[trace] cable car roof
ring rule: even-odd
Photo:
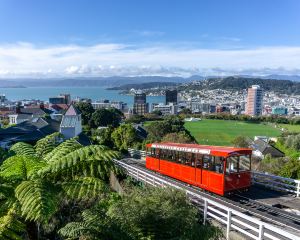
[[[203,154],[219,156],[226,157],[234,155],[239,155],[244,154],[242,155],[251,154],[252,150],[248,148],[241,148],[222,146],[198,145],[200,144],[189,144],[171,143],[167,142],[169,143],[157,143],[147,144],[147,147],[149,147],[161,149],[165,149],[179,151],[196,153]]]

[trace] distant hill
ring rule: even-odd
[[[296,82],[288,80],[280,80],[268,79],[256,78],[234,77],[228,77],[224,78],[211,78],[207,80],[199,81],[191,83],[183,84],[178,87],[179,90],[188,90],[207,89],[211,90],[213,89],[236,90],[241,90],[246,89],[252,85],[260,85],[264,90],[269,91],[273,91],[278,93],[287,94],[300,94],[300,82]]]
[[[141,89],[139,90],[154,88],[161,88],[175,86],[179,84],[175,82],[146,82],[148,83],[144,83],[128,84],[122,85],[117,87],[107,88],[109,90],[123,90],[128,91],[134,88],[135,89]]]
[[[57,86],[66,87],[118,87],[129,84],[159,83],[165,83],[170,82],[174,84],[185,84],[196,81],[197,82],[201,82],[206,79],[221,79],[216,76],[205,77],[197,75],[185,78],[181,77],[174,77],[152,76],[124,77],[119,76],[109,77],[91,77],[57,78],[32,79],[28,78],[10,79],[0,79],[0,87],[59,87]],[[224,86],[226,87],[230,84],[234,84],[235,79],[258,79],[255,81],[266,80],[285,80],[300,81],[300,76],[296,75],[271,75],[262,77],[244,76],[239,76],[222,78],[225,80],[226,79],[230,82]],[[255,80],[244,80],[249,82],[253,82]],[[280,82],[276,84],[280,84]]]
[[[71,78],[64,78],[42,79],[30,79],[26,78],[22,79],[0,79],[0,87],[9,86],[14,86],[22,84],[22,86],[29,87],[59,87],[57,86],[66,87],[115,87],[120,86],[126,84],[134,84],[154,82],[166,82],[181,83],[190,81],[190,78],[186,79],[181,77],[170,77],[152,76],[130,77],[121,77],[115,76],[117,77],[93,77]]]

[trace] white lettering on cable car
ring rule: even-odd
[[[191,148],[189,147],[182,147],[172,146],[160,144],[152,144],[152,147],[155,148],[164,149],[180,151],[186,152],[190,152],[204,154],[210,154],[210,149]]]

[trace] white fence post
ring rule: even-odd
[[[259,240],[263,240],[264,234],[264,225],[261,223],[259,226],[259,234],[258,238]]]
[[[231,224],[231,213],[232,215],[231,210],[228,210],[227,217],[227,225],[226,238],[229,239],[230,230]]]
[[[207,200],[204,200],[204,224],[206,224],[207,218],[207,214],[208,204]]]
[[[296,197],[300,197],[300,180],[297,184],[297,192]]]

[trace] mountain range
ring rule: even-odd
[[[189,77],[185,78],[181,77],[174,77],[152,76],[125,77],[120,76],[110,77],[88,77],[72,78],[34,79],[25,78],[13,79],[0,79],[0,87],[55,87],[59,86],[64,87],[116,87],[127,84],[134,84],[154,82],[163,82],[182,83],[186,83],[194,81],[200,81],[204,79],[213,78],[220,78],[220,76],[207,76],[205,77],[196,75]],[[238,76],[241,77],[251,78],[270,79],[283,80],[300,81],[300,76],[296,75],[279,75],[257,76],[259,77],[247,75],[249,76]]]

